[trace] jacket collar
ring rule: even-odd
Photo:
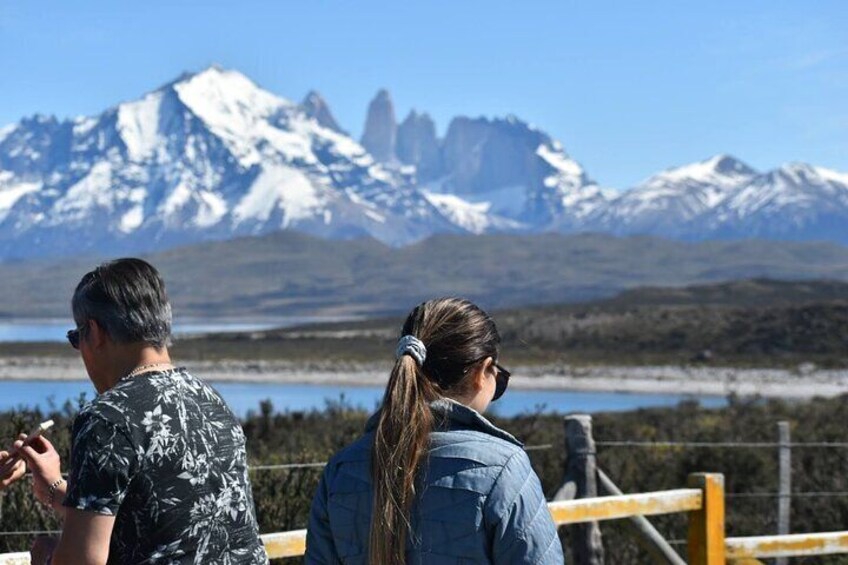
[[[437,421],[437,427],[450,430],[459,428],[470,429],[494,436],[519,446],[524,444],[512,435],[496,426],[475,410],[449,398],[440,398],[430,403],[430,407]],[[370,417],[366,425],[366,432],[374,431],[378,423],[380,411]]]

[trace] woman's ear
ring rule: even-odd
[[[492,357],[488,357],[478,364],[471,375],[472,379],[472,383],[475,393],[483,389],[486,385],[487,373],[494,364],[494,361]]]

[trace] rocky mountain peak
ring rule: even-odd
[[[435,123],[427,113],[420,114],[412,109],[397,130],[396,154],[401,163],[414,165],[416,168],[418,181],[425,182],[436,178],[442,174],[442,166],[440,145],[436,133]]]
[[[719,154],[708,160],[716,172],[720,174],[731,175],[756,175],[757,171],[742,161],[728,154]]]
[[[809,164],[801,162],[791,162],[783,165],[774,171],[775,174],[801,182],[802,182],[806,179],[818,177],[818,172],[816,168]]]
[[[179,96],[182,101],[199,116],[228,114],[234,116],[264,116],[277,110],[282,106],[293,107],[292,103],[260,87],[248,77],[238,71],[225,69],[217,65],[213,65],[197,73],[187,75],[169,85]]]
[[[519,186],[540,181],[544,171],[541,163],[536,157],[538,148],[542,145],[550,145],[550,139],[545,135],[530,128],[523,122],[507,119],[468,118],[460,117],[451,121],[444,141],[443,154],[446,168],[452,172],[451,182],[458,192],[472,192],[487,191],[506,186]]]
[[[501,119],[457,117],[441,140],[430,115],[412,109],[399,125],[389,91],[380,90],[369,105],[362,146],[341,132],[324,98],[312,91],[299,105],[265,90],[239,72],[215,66],[185,75],[135,100],[114,105],[98,115],[65,120],[37,115],[0,128],[0,258],[91,252],[112,254],[291,229],[329,238],[371,237],[398,246],[440,233],[587,231],[694,239],[741,237],[815,238],[848,243],[848,174],[796,162],[762,175],[727,153],[663,171],[635,187],[610,196],[549,134],[512,116]]]
[[[361,140],[361,144],[377,160],[381,162],[390,162],[396,159],[397,125],[394,107],[390,94],[386,89],[380,89],[369,105],[363,134]]]
[[[315,119],[321,125],[342,134],[348,135],[339,125],[332,113],[325,99],[317,91],[311,90],[302,101],[301,105],[307,116]]]
[[[668,169],[651,177],[639,186],[654,185],[661,183],[668,183],[693,182],[707,184],[737,184],[741,178],[743,180],[751,178],[758,174],[756,170],[732,156],[724,154],[720,154],[705,160]]]

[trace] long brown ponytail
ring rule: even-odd
[[[426,359],[421,367],[411,355],[403,355],[397,359],[388,381],[374,438],[371,469],[374,491],[369,547],[371,565],[391,565],[404,563],[407,539],[411,526],[411,512],[416,493],[416,480],[429,448],[429,437],[435,423],[428,404],[441,396],[463,392],[469,367],[489,357],[496,357],[500,338],[494,323],[488,315],[469,301],[453,298],[443,298],[426,302],[413,309],[404,323],[402,334],[415,336],[424,343],[427,349]]]

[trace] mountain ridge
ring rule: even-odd
[[[370,236],[390,245],[404,246],[437,234],[606,232],[617,235],[651,235],[686,240],[735,239],[758,237],[786,240],[825,240],[848,244],[848,174],[806,164],[790,164],[762,173],[727,154],[664,170],[621,193],[603,187],[547,133],[516,118],[454,118],[441,139],[428,113],[413,111],[398,125],[389,91],[381,90],[372,104],[361,144],[347,136],[334,119],[329,104],[314,90],[299,104],[264,90],[240,72],[213,66],[197,73],[186,73],[135,100],[116,105],[95,116],[63,120],[37,115],[0,129],[0,260],[90,252],[102,254],[131,253],[200,242],[293,229],[334,240]]]

